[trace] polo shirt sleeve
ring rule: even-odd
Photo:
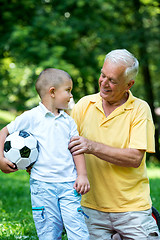
[[[79,123],[78,118],[79,115],[76,110],[76,106],[74,106],[71,113],[71,117],[73,118],[77,125],[77,129],[79,133],[79,129],[80,125],[79,126],[78,121]]]
[[[8,124],[7,127],[9,134],[11,134],[16,131],[19,131],[29,129],[30,125],[29,116],[28,111],[25,112],[20,115],[21,116],[16,117],[16,119]]]
[[[78,129],[77,131],[77,126],[74,120],[72,120],[74,119],[70,117],[70,128],[71,126],[70,133],[70,138],[74,136],[79,136]]]
[[[129,148],[134,148],[144,150],[146,150],[146,152],[155,152],[155,138],[154,140],[155,129],[152,118],[151,112],[149,107],[147,103],[146,102],[142,102],[142,103],[137,109],[136,114],[134,114],[131,125],[130,138]]]
[[[86,109],[88,105],[88,104],[85,100],[86,98],[84,97],[78,101],[74,106],[71,113],[71,116],[74,120],[77,126],[77,129],[80,135],[81,135],[81,128],[82,122],[84,118],[83,117],[85,114]]]

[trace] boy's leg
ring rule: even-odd
[[[85,223],[84,214],[82,213],[82,209],[80,204],[81,198],[81,196],[74,190],[73,186],[74,182],[70,182],[68,183],[62,183],[61,186],[63,189],[62,193],[59,196],[59,202],[62,216],[64,224],[67,234],[68,240],[74,240],[72,239],[81,240],[89,240],[89,235],[87,227]]]
[[[63,229],[63,224],[62,220],[58,203],[58,199],[56,195],[56,188],[52,185],[54,184],[46,183],[42,182],[31,179],[30,181],[31,193],[32,211],[35,224],[39,240],[53,240],[51,239],[57,240],[61,239],[61,237]]]

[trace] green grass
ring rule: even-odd
[[[35,227],[33,220],[31,209],[30,195],[29,184],[29,174],[25,171],[22,170],[17,172],[9,174],[5,174],[0,172],[0,227],[0,240],[14,240],[18,239],[33,240],[38,240]],[[151,191],[151,195],[154,207],[160,212],[160,167],[152,165],[148,167],[148,173],[150,180]],[[66,234],[63,234],[63,240],[67,240]]]
[[[0,188],[0,240],[25,239],[34,240],[38,239],[36,233],[31,211],[31,207],[29,187],[29,178],[28,174],[24,171],[17,171],[19,172],[8,174],[0,173],[0,183],[1,181]]]
[[[0,172],[0,204],[0,240],[14,240],[18,239],[33,240],[38,240],[38,239],[33,219],[31,209],[30,193],[29,184],[29,174],[25,171],[22,170],[17,172],[9,174],[5,174]],[[67,240],[66,234],[64,231],[62,238],[62,240]]]
[[[150,182],[151,197],[153,205],[160,213],[160,165],[149,164],[148,169],[147,167],[148,173],[148,174]]]
[[[14,173],[9,174],[5,174],[0,171],[0,240],[18,240],[16,239],[24,240],[22,239],[29,240],[38,240],[34,223],[31,210],[30,194],[29,185],[29,176],[27,172],[22,170]],[[147,168],[150,181],[151,193],[152,202],[154,207],[156,207],[160,213],[160,165],[157,165],[150,163]],[[4,127],[7,123],[11,121],[15,118],[15,114],[12,114],[8,112],[0,111],[0,128]],[[62,237],[62,240],[67,240],[65,232]]]

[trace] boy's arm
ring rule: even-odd
[[[83,154],[78,154],[80,155],[73,156],[74,161],[76,166],[77,171],[77,175],[78,175],[76,180],[74,184],[74,187],[78,193],[82,194],[82,195],[86,193],[90,190],[90,185],[87,177],[87,173],[85,161],[84,156]]]
[[[10,161],[4,157],[4,144],[5,140],[9,133],[7,127],[4,127],[0,132],[0,169],[3,171],[1,172],[8,173],[17,171],[17,169],[15,169],[15,165]]]

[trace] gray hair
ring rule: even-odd
[[[116,49],[118,50],[114,50],[108,53],[105,58],[105,62],[108,59],[114,63],[118,64],[122,64],[122,65],[126,66],[126,67],[124,74],[125,78],[126,76],[127,81],[134,80],[138,72],[139,64],[138,60],[128,51],[125,49]]]

